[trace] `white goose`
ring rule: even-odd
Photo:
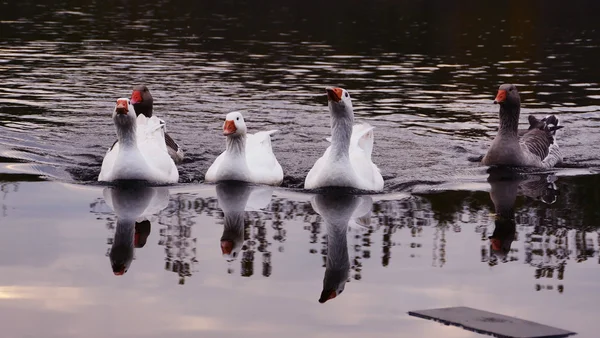
[[[349,187],[364,190],[379,191],[383,189],[384,183],[380,170],[371,160],[374,138],[373,127],[367,124],[358,124],[353,126],[354,116],[351,98],[347,91],[341,88],[331,88],[326,88],[331,116],[331,124],[332,136],[328,139],[331,143],[322,157],[318,159],[308,174],[305,181],[305,189],[314,189],[324,187]]]
[[[242,115],[240,112],[232,112],[227,114],[223,129],[223,133],[226,137],[226,150],[218,156],[208,170],[205,176],[205,182],[215,182],[232,180],[252,183],[257,184],[274,185],[276,186],[281,184],[283,180],[283,171],[275,156],[272,151],[270,135],[276,132],[276,130],[262,131],[255,134],[247,134],[247,128]]]
[[[165,142],[165,127],[164,122],[155,117],[148,118],[142,114],[136,117],[136,113],[129,99],[123,98],[117,100],[117,104],[113,114],[113,118],[117,131],[118,142],[108,150],[103,161],[98,180],[111,182],[117,180],[143,180],[158,184],[177,183],[179,176],[177,168],[168,153]]]

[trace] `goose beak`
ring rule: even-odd
[[[329,300],[334,298],[338,295],[337,294],[335,290],[332,290],[328,291],[324,290],[321,295],[320,300],[319,298],[319,303],[324,303]]]
[[[124,275],[125,271],[125,268],[120,269],[122,270],[114,271],[114,275],[117,276],[119,276]]]
[[[223,134],[224,136],[228,136],[234,134],[237,130],[235,123],[233,120],[226,120],[224,125],[223,128]]]
[[[341,101],[343,92],[341,88],[339,88],[327,87],[326,90],[329,102],[330,101],[337,102]]]
[[[121,100],[117,100],[117,104],[116,109],[117,114],[122,114],[126,115],[128,112],[128,105],[126,100],[120,99]]]
[[[233,241],[229,240],[222,240],[220,246],[221,244],[221,250],[223,255],[230,255],[233,250],[233,245],[234,247]]]
[[[496,97],[494,101],[494,104],[497,104],[505,102],[507,93],[506,90],[498,90],[497,96]]]
[[[144,101],[143,100],[141,92],[137,90],[134,90],[131,97],[131,103],[134,104],[140,103]]]

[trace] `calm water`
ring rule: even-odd
[[[312,336],[476,337],[474,333],[407,316],[409,310],[463,305],[574,330],[582,337],[595,337],[598,310],[600,191],[600,31],[596,16],[600,3],[588,0],[569,7],[558,1],[509,1],[502,3],[417,1],[401,4],[391,1],[331,3],[226,1],[198,4],[180,1],[128,2],[64,1],[50,2],[4,1],[0,18],[0,311],[4,337],[85,337]],[[106,148],[116,139],[110,115],[116,98],[127,96],[133,84],[146,83],[154,94],[156,114],[167,121],[169,132],[183,146],[187,156],[180,168],[181,184],[169,187],[104,187],[95,183]],[[312,196],[301,189],[305,175],[326,147],[329,123],[324,86],[342,86],[352,94],[357,118],[376,126],[374,158],[386,178],[385,193],[369,197],[338,191]],[[497,130],[497,106],[491,104],[499,83],[514,82],[521,91],[523,125],[528,114],[556,114],[565,126],[558,137],[566,162],[551,172],[522,174],[488,171],[469,159],[483,154]],[[243,109],[250,130],[280,129],[273,139],[274,151],[286,174],[283,188],[202,184],[204,172],[225,146],[220,130],[226,112]],[[334,290],[337,296],[320,305]]]

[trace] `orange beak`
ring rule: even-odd
[[[126,100],[125,100],[119,99],[121,100],[117,100],[117,105],[116,110],[117,114],[127,114],[128,112],[128,105]]]
[[[221,250],[223,255],[227,254],[228,256],[233,250],[233,242],[230,240],[222,240],[221,243]]]
[[[142,95],[140,91],[134,90],[131,97],[131,102],[132,104],[136,104],[142,102],[143,102],[143,100]]]
[[[125,268],[121,269],[120,271],[116,271],[115,270],[114,275],[119,276],[124,275],[125,271]]]
[[[237,129],[233,120],[226,120],[223,127],[223,134],[224,136],[228,136],[235,133],[237,130]]]
[[[328,87],[326,88],[328,99],[329,100],[336,102],[337,102],[341,101],[343,93],[343,90],[340,88],[336,88]]]
[[[495,104],[502,103],[506,100],[506,96],[507,94],[506,90],[498,90],[498,91],[497,95],[494,101]]]

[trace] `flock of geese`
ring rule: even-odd
[[[112,117],[116,128],[118,140],[110,147],[104,158],[98,180],[108,182],[127,180],[143,180],[158,184],[178,183],[179,175],[176,165],[182,161],[184,155],[182,149],[166,132],[166,123],[154,115],[152,110],[153,100],[147,86],[141,85],[134,87],[131,97],[118,99]],[[354,114],[350,95],[346,89],[327,87],[326,91],[331,119],[331,135],[327,139],[331,144],[306,175],[304,189],[314,189],[328,187],[344,187],[372,191],[383,191],[384,181],[379,169],[371,159],[374,142],[374,127],[367,124],[354,124]],[[494,166],[552,168],[563,159],[555,139],[555,132],[562,127],[554,114],[538,119],[529,115],[529,129],[519,131],[520,98],[517,88],[511,84],[503,84],[499,88],[495,101],[499,106],[499,130],[488,151],[481,161],[483,165]],[[226,115],[222,133],[226,138],[226,148],[214,161],[205,174],[205,182],[238,181],[256,184],[278,186],[283,182],[283,170],[271,148],[271,135],[278,130],[261,131],[250,135],[241,112],[232,112]]]

